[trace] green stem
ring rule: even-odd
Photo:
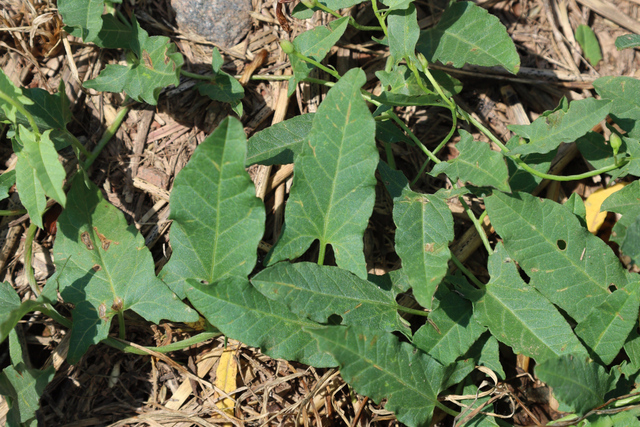
[[[390,110],[387,113],[391,119],[393,119],[407,134],[414,142],[425,154],[430,159],[436,164],[441,162],[432,152],[427,149],[411,131],[405,124],[394,112]]]
[[[194,336],[175,343],[160,347],[144,347],[145,349],[156,352],[163,353],[167,353],[182,350],[196,344],[198,344],[220,335],[220,332],[204,332]],[[130,345],[125,341],[111,337],[107,337],[103,342],[108,345],[127,353],[131,353],[141,355],[148,355],[148,353],[136,347]]]
[[[125,323],[124,314],[122,310],[119,310],[117,313],[119,325],[119,338],[124,340],[126,337]]]
[[[70,329],[72,326],[72,322],[67,319],[60,314],[53,308],[51,304],[45,303],[43,307],[39,310],[45,315],[48,316],[61,325],[65,327]]]
[[[424,317],[428,317],[430,313],[420,310],[413,309],[403,306],[399,305],[395,308],[399,311]]]
[[[490,256],[493,252],[487,237],[485,231],[480,222],[475,216],[475,215],[471,209],[462,196],[458,196],[458,198],[465,210],[465,211],[471,220],[479,235],[488,253]]]
[[[80,153],[86,157],[89,157],[91,154],[82,144],[76,137],[69,133],[68,134],[69,138],[73,147],[77,149]]]
[[[340,76],[338,72],[332,69],[309,57],[308,57],[296,50],[292,53],[294,55],[303,61],[307,62],[326,72],[334,77],[339,80],[341,76]]]
[[[84,162],[83,167],[86,171],[90,167],[97,158],[106,145],[115,134],[119,128],[127,114],[130,109],[130,105],[127,105],[120,108],[113,123],[109,126],[96,146],[89,157]]]
[[[214,80],[214,76],[212,75],[202,75],[185,71],[184,69],[180,69],[180,74],[188,78],[189,78],[197,80],[202,80],[209,81]],[[272,76],[275,77],[286,77],[290,78],[293,76]],[[282,80],[286,80],[284,79],[279,79]],[[252,80],[254,76],[252,76]],[[239,79],[239,77],[236,78]]]
[[[377,6],[377,0],[372,0],[371,2],[374,13],[381,27],[381,28],[385,35],[385,37],[388,37],[388,31],[383,14],[379,10]]]
[[[319,265],[323,265],[326,252],[326,248],[327,244],[320,241],[319,244],[320,244],[319,251],[318,259],[317,264]]]
[[[33,117],[24,107],[21,103],[9,96],[4,92],[0,90],[0,99],[1,99],[10,104],[17,109],[20,113],[26,117],[32,130],[36,135],[36,139],[39,140],[41,135],[38,127]]]
[[[26,234],[25,243],[25,251],[24,255],[25,265],[25,270],[27,278],[27,281],[32,291],[36,296],[36,297],[40,296],[40,290],[37,284],[32,266],[33,244],[34,237],[38,227],[32,222],[29,227]]]
[[[21,210],[0,210],[0,216],[16,216],[24,214],[28,212],[24,209],[19,209]]]
[[[384,146],[388,165],[393,169],[396,170],[396,165],[391,145],[393,145],[390,143],[385,143]]]
[[[458,269],[474,283],[478,288],[482,289],[486,286],[479,279],[464,266],[456,256],[452,254],[451,259]]]

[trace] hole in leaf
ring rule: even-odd
[[[611,293],[616,292],[614,291],[618,290],[616,285],[612,283],[608,287],[608,291]]]
[[[342,324],[343,318],[342,320],[342,316],[336,314],[332,314],[327,320],[327,324],[330,325],[338,325]]]
[[[567,246],[567,244],[565,240],[560,239],[558,240],[557,240],[556,244],[559,250],[565,250]]]
[[[518,270],[523,281],[527,284],[531,283],[530,282],[530,277],[523,271],[525,270],[520,269]]]

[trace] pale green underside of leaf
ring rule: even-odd
[[[8,427],[11,427],[11,419],[15,420],[19,420],[20,425],[33,425],[28,422],[36,417],[36,412],[40,407],[39,403],[40,399],[46,387],[54,377],[56,372],[54,367],[52,366],[44,370],[32,369],[26,369],[22,371],[18,371],[14,366],[9,366],[4,369],[0,375],[0,386],[3,388],[9,388],[8,403],[10,413],[8,415]],[[19,424],[13,424],[17,427]]]
[[[104,11],[104,0],[60,0],[58,3],[58,10],[62,17],[65,25],[80,29],[80,36],[86,44],[93,41],[102,27],[102,23],[101,16]]]
[[[586,356],[564,356],[555,359],[551,359],[536,366],[535,373],[541,380],[550,386],[557,400],[568,405],[580,416],[605,402],[604,397],[609,390],[613,389],[617,381],[612,373],[608,375],[603,367],[594,362],[589,363]]]
[[[448,290],[445,286],[441,286],[435,294],[439,304],[429,315],[430,322],[422,326],[414,335],[413,344],[446,366],[452,363],[460,356],[466,352],[486,329],[473,319],[473,309],[471,303],[455,293]],[[437,331],[431,323],[435,324],[438,329]]]
[[[420,194],[410,190],[408,181],[401,172],[391,170],[385,163],[381,163],[379,167],[382,179],[394,200],[393,214],[394,222],[397,227],[395,238],[396,252],[402,260],[403,269],[417,301],[425,308],[431,308],[432,299],[437,287],[448,271],[448,262],[451,256],[448,245],[454,239],[453,226],[453,218],[445,200],[435,195]],[[398,188],[402,188],[398,195]]]
[[[190,278],[212,284],[228,276],[246,278],[255,266],[257,255],[256,249],[264,231],[265,212],[263,203],[255,195],[255,187],[244,168],[246,153],[246,138],[242,125],[237,119],[227,118],[195,150],[189,162],[176,177],[170,201],[171,217],[174,221],[170,233],[170,240],[174,254],[159,275],[175,293],[184,298],[185,281]]]
[[[0,92],[2,92],[10,98],[24,105],[33,102],[24,96],[21,89],[15,86],[2,70],[0,70]],[[6,118],[13,123],[16,122],[18,111],[12,104],[4,100],[0,99],[0,119]]]
[[[568,110],[558,109],[549,115],[540,117],[529,125],[509,125],[508,128],[520,137],[528,139],[528,143],[515,148],[508,154],[546,153],[558,147],[561,142],[572,142],[584,135],[607,116],[612,106],[612,102],[608,100],[598,100],[593,97],[581,100],[573,101],[569,104]]]
[[[289,311],[284,304],[266,298],[244,279],[236,277],[231,277],[222,280],[213,286],[202,285],[193,280],[189,280],[189,286],[186,291],[189,299],[197,310],[212,324],[229,337],[251,346],[259,347],[271,357],[297,361],[317,367],[328,367],[337,365],[332,356],[319,351],[317,344],[311,333],[303,328],[318,328],[317,324],[309,320],[301,318]]]
[[[640,117],[640,82],[637,78],[622,76],[606,76],[598,79],[593,83],[594,87],[599,95],[604,99],[608,99],[612,100],[611,113],[616,123],[623,129],[629,133],[628,136],[636,139],[640,138],[640,126],[638,123]]]
[[[618,259],[604,242],[584,229],[574,214],[566,207],[549,200],[541,200],[526,193],[516,193],[509,195],[496,192],[491,196],[484,199],[492,224],[501,237],[509,254],[530,278],[530,285],[536,288],[552,302],[560,307],[578,322],[584,321],[591,310],[602,303],[609,296],[608,286],[613,285],[620,289],[626,286],[627,279]]]
[[[377,403],[386,398],[385,409],[395,412],[398,420],[409,426],[428,426],[445,378],[445,367],[425,353],[406,343],[402,343],[392,334],[366,330],[353,327],[331,327],[310,331],[316,336],[322,349],[331,353],[339,363],[341,375],[357,392],[367,396]]]
[[[526,285],[520,277],[514,263],[509,258],[503,246],[499,243],[494,254],[490,255],[488,268],[491,278],[485,289],[479,292],[480,298],[474,297],[474,313],[478,322],[486,326],[497,339],[513,348],[514,352],[532,357],[539,362],[565,354],[587,353],[580,343],[563,317],[551,303],[535,289]]]
[[[344,17],[329,23],[329,28],[322,26],[316,27],[299,35],[294,39],[293,44],[296,50],[306,56],[318,62],[322,61],[327,54],[342,36],[348,25],[348,17]],[[309,76],[309,74],[315,67],[315,66],[293,55],[289,55],[289,57],[294,74],[294,82],[289,83],[288,92],[290,96],[295,91],[296,83]]]
[[[394,64],[398,64],[401,60],[416,61],[415,52],[416,44],[420,34],[420,29],[418,25],[416,8],[413,4],[409,4],[407,8],[394,10],[389,13],[387,20],[389,39],[389,45],[390,53],[394,60]]]
[[[337,314],[342,317],[343,325],[354,325],[370,328],[379,328],[389,332],[403,329],[403,323],[397,311],[396,293],[382,289],[370,282],[359,278],[346,270],[330,266],[320,266],[314,263],[301,263],[291,264],[283,261],[262,271],[251,279],[252,284],[266,297],[283,303],[294,313],[320,323],[325,323],[331,315]]]
[[[158,323],[163,319],[178,321],[195,321],[199,318],[196,312],[184,304],[155,276],[153,259],[142,237],[133,225],[128,226],[122,212],[104,200],[100,191],[93,183],[88,189],[80,172],[74,180],[69,194],[68,205],[58,219],[58,229],[54,250],[55,263],[58,271],[57,280],[60,293],[65,302],[75,304],[68,359],[70,363],[75,363],[88,347],[107,337],[111,319],[119,311],[130,309],[152,322]]]
[[[599,357],[601,362],[606,365],[610,364],[619,353],[637,320],[640,302],[637,291],[638,282],[628,284],[628,289],[614,290],[600,306],[594,308],[586,319],[578,324],[575,330],[576,335]]]
[[[66,203],[66,195],[63,189],[63,185],[66,175],[64,168],[58,159],[58,154],[51,139],[49,138],[50,130],[45,132],[41,135],[40,140],[36,140],[35,134],[20,124],[18,133],[19,140],[22,144],[21,155],[22,160],[27,160],[29,167],[33,169],[35,175],[46,195],[57,201],[60,205],[64,207]]]
[[[602,61],[602,53],[597,39],[592,29],[586,25],[582,24],[577,27],[575,37],[583,51],[584,57],[590,62],[592,66],[596,66],[601,59]]]
[[[602,204],[601,211],[606,211],[618,213],[622,215],[614,227],[611,240],[621,245],[625,240],[628,227],[633,223],[640,213],[640,181],[635,181],[609,196]]]
[[[331,244],[338,266],[348,270],[365,280],[367,273],[363,250],[363,235],[373,208],[376,182],[374,174],[379,158],[375,143],[375,123],[366,104],[360,95],[360,89],[365,81],[365,73],[359,69],[353,69],[345,74],[328,93],[314,117],[308,143],[296,160],[293,184],[285,213],[285,223],[281,237],[270,254],[267,265],[286,259],[293,259],[303,254],[317,238],[321,247]]]
[[[124,90],[132,99],[152,105],[156,105],[161,90],[171,85],[178,85],[180,69],[184,61],[183,57],[177,50],[175,44],[171,43],[169,38],[161,36],[155,36],[149,37],[147,32],[140,27],[137,20],[133,19],[133,36],[131,47],[137,58],[133,62],[126,65],[117,65],[111,64],[107,65],[97,78],[85,82],[83,86],[99,91],[120,92]]]
[[[14,143],[14,151],[17,157],[16,169],[16,186],[21,202],[26,209],[30,217],[30,220],[40,228],[43,228],[42,216],[46,207],[46,199],[44,190],[37,176],[37,171],[30,166],[28,158],[25,152],[18,147],[18,144]]]
[[[450,63],[456,68],[461,68],[465,63],[482,66],[501,66],[513,74],[519,72],[520,60],[514,45],[505,28],[497,17],[491,15],[484,9],[470,2],[456,2],[446,9],[436,27],[422,32],[416,49],[423,54],[429,62],[440,61],[445,64]]]
[[[248,141],[248,152],[246,161],[246,165],[259,164],[267,165],[280,164],[289,164],[294,162],[294,158],[302,149],[302,145],[311,130],[314,113],[300,115],[279,123],[273,125],[253,135]]]
[[[490,186],[506,192],[510,191],[508,183],[508,169],[501,153],[492,150],[488,144],[481,141],[474,141],[472,135],[463,130],[460,130],[461,140],[456,144],[456,148],[460,153],[458,157],[448,162],[442,162],[434,166],[430,174],[434,176],[444,173],[454,181],[460,180],[476,186]]]

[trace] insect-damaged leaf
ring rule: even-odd
[[[608,287],[612,285],[622,289],[627,283],[627,277],[618,259],[607,245],[599,238],[591,234],[580,222],[571,210],[550,200],[541,200],[526,193],[515,193],[511,195],[495,192],[493,195],[484,199],[491,222],[502,239],[511,258],[518,262],[523,271],[530,279],[530,285],[536,288],[552,302],[564,310],[578,322],[583,321],[592,309],[602,303],[609,294]]]
[[[246,278],[255,266],[257,256],[256,249],[264,230],[264,204],[255,195],[255,187],[244,168],[246,153],[246,137],[241,123],[236,118],[227,118],[218,127],[194,152],[189,162],[176,177],[170,201],[172,224],[170,237],[174,254],[159,276],[183,299],[186,280],[190,278],[212,284],[225,277],[232,276]]]
[[[375,171],[379,158],[375,143],[375,123],[367,106],[360,94],[360,89],[366,78],[363,70],[353,69],[344,75],[328,93],[327,97],[315,114],[308,142],[296,160],[293,184],[285,213],[285,223],[281,237],[269,255],[268,265],[284,259],[292,259],[303,254],[315,239],[319,240],[321,254],[325,252],[327,244],[332,246],[338,266],[354,273],[364,279],[367,274],[363,250],[363,235],[373,208],[375,196]]]
[[[197,321],[198,314],[179,300],[164,283],[155,276],[152,256],[134,225],[128,226],[122,212],[104,200],[99,189],[92,183],[87,187],[82,173],[78,173],[69,192],[66,208],[58,219],[58,231],[54,248],[54,254],[57,271],[55,278],[58,284],[60,293],[65,302],[75,304],[68,357],[70,363],[75,363],[91,344],[97,343],[107,337],[112,317],[118,313],[128,309],[133,310],[146,319],[155,323],[165,319],[176,321]]]

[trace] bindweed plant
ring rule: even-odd
[[[535,360],[535,376],[551,388],[566,417],[554,425],[637,425],[638,394],[634,384],[640,372],[639,275],[628,272],[608,245],[587,230],[584,202],[574,194],[563,205],[531,194],[543,180],[570,181],[606,174],[616,179],[640,175],[640,81],[626,77],[601,77],[593,83],[599,97],[561,103],[528,125],[510,125],[514,138],[503,142],[453,100],[463,84],[431,64],[499,66],[516,75],[520,67],[516,48],[499,19],[471,2],[451,2],[434,27],[420,31],[415,4],[409,0],[388,0],[370,3],[379,26],[365,27],[337,11],[358,4],[358,0],[309,0],[298,6],[294,15],[302,19],[319,9],[337,19],[280,44],[291,61],[290,95],[299,82],[311,82],[331,88],[315,113],[288,119],[246,138],[241,122],[229,116],[207,137],[175,179],[170,200],[172,257],[157,276],[145,240],[89,179],[89,169],[128,112],[124,105],[115,123],[91,152],[67,131],[69,103],[62,86],[54,96],[41,89],[20,89],[0,71],[0,118],[7,124],[17,161],[15,169],[0,176],[0,198],[14,185],[31,221],[27,236],[26,273],[36,299],[22,302],[9,282],[0,285],[0,341],[9,340],[12,365],[0,373],[0,392],[10,404],[7,426],[34,425],[39,398],[56,371],[35,369],[27,365],[15,326],[24,315],[38,310],[69,330],[68,363],[76,364],[90,346],[101,342],[129,351],[135,350],[108,335],[112,319],[118,318],[121,339],[126,335],[125,310],[132,310],[150,322],[208,320],[207,331],[181,342],[154,350],[174,351],[221,334],[261,349],[265,354],[318,367],[338,367],[344,379],[358,392],[380,402],[407,426],[428,426],[436,409],[449,415],[457,424],[500,425],[505,422],[489,416],[506,377],[499,346]],[[84,87],[102,91],[127,93],[129,101],[156,104],[163,88],[178,84],[181,74],[198,80],[199,93],[229,104],[242,116],[243,86],[223,70],[221,53],[214,49],[211,76],[183,72],[183,57],[167,37],[149,36],[134,17],[127,19],[111,2],[59,0],[57,5],[70,34],[106,49],[125,49],[126,65],[109,65]],[[265,230],[265,209],[245,168],[253,164],[294,164],[295,171],[280,237],[256,273],[257,248]],[[378,34],[390,53],[384,69],[375,73],[384,90],[376,95],[364,90],[365,72],[357,67],[341,75],[323,60],[349,27]],[[372,214],[379,180],[393,202],[395,250],[403,267],[382,276],[368,275],[363,237]],[[640,188],[636,180],[605,200],[602,209],[620,214],[612,239],[636,262],[639,254]],[[459,198],[488,254],[488,281],[476,276],[449,249],[456,236],[448,199]],[[63,206],[54,247],[56,272],[41,290],[33,276],[30,250],[36,229],[42,227],[48,199]],[[431,151],[393,111],[398,106],[443,107],[452,119],[450,133]],[[548,172],[562,143],[574,143],[593,168],[590,172],[565,177]],[[427,158],[418,176],[407,176],[397,168],[392,146],[402,140],[416,145]],[[448,177],[453,186],[428,195],[411,188],[425,174]],[[72,146],[79,165],[67,176],[57,151]],[[458,134],[458,157],[443,162],[437,154]],[[495,382],[487,393],[470,374],[477,368]],[[463,122],[497,145],[499,152],[458,127]],[[479,217],[466,203],[467,193],[481,198],[485,209]],[[612,123],[609,141],[591,129],[608,117]],[[483,224],[487,215],[500,240],[492,245]],[[316,262],[296,262],[317,241]],[[60,299],[74,306],[69,319],[54,308]],[[415,331],[404,317],[408,315],[429,319]],[[310,77],[316,67],[326,72],[331,81]],[[398,302],[408,293],[416,300],[412,307]]]

